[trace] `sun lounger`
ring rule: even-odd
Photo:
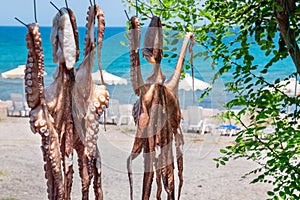
[[[188,132],[188,111],[186,110],[181,110],[182,117],[181,124],[180,123],[181,128],[183,131],[184,132]]]
[[[110,121],[114,124],[116,124],[119,118],[119,100],[115,99],[110,99],[109,102],[109,106],[107,110],[107,114],[106,119],[108,120],[112,120]]]
[[[130,125],[133,124],[134,120],[132,114],[133,105],[129,104],[122,104],[120,105],[119,106],[119,115],[120,113],[119,119],[117,125],[119,126],[125,123],[126,124]]]
[[[222,125],[217,128],[220,130],[221,130],[221,135],[229,135],[229,137],[230,137],[236,134],[237,132],[238,131],[242,129],[234,125],[229,124],[227,125]]]
[[[203,123],[202,107],[194,106],[189,106],[187,107],[188,117],[188,121],[187,125],[189,131],[189,129],[194,129],[198,132],[200,133],[202,129]]]
[[[24,101],[23,95],[21,94],[16,93],[12,93],[11,92],[10,97],[12,101],[12,106],[8,108],[7,109],[7,116],[25,117],[29,116],[29,113],[30,109]]]

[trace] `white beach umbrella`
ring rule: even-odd
[[[299,80],[297,83],[295,78],[288,78],[290,79],[280,81],[276,86],[280,86],[280,91],[281,91],[290,97],[295,96],[299,96],[300,94],[300,85]],[[268,87],[265,88],[265,90],[270,90],[268,91],[273,92],[274,90],[274,88]]]
[[[1,74],[2,78],[7,79],[22,79],[22,84],[23,88],[22,90],[23,92],[22,91],[23,97],[23,101],[25,100],[24,96],[25,90],[25,84],[23,79],[24,79],[25,74],[25,70],[26,66],[24,65],[19,65],[18,67],[11,70],[5,72]]]
[[[20,79],[24,79],[25,72],[24,71],[26,67],[25,65],[19,65],[18,67],[11,70],[5,72],[1,74],[2,78],[7,79],[14,79],[18,78]]]
[[[294,96],[299,96],[300,94],[300,87],[299,80],[297,83],[295,78],[290,78],[287,80],[282,81],[278,84],[282,86],[282,91],[286,94],[291,97]]]
[[[292,97],[299,96],[300,94],[300,84],[298,80],[297,82],[295,78],[288,78],[290,79],[280,81],[280,82],[275,85],[278,86],[279,86],[280,91],[286,94],[287,96]],[[265,87],[264,90],[269,90],[270,92],[274,92],[274,88],[269,87]],[[287,112],[290,113],[292,108],[291,106],[287,106]]]
[[[178,89],[181,90],[183,90],[183,109],[185,105],[185,91],[192,91],[193,89],[193,78],[188,74],[186,74],[184,79],[180,80],[179,83]],[[208,83],[196,78],[194,78],[194,91],[199,90],[203,90],[207,89],[211,87],[212,86]]]
[[[102,70],[103,77],[105,84],[112,85],[118,85],[116,84],[124,85],[122,84],[126,85],[127,84],[127,80],[123,78],[110,73],[104,70]],[[100,84],[100,73],[98,69],[96,72],[92,73],[92,78],[95,83]]]
[[[183,89],[181,90],[189,91],[193,90],[193,85],[192,87],[193,83],[192,78],[189,74],[186,74],[184,79],[180,80],[179,84],[178,89]],[[194,88],[195,92],[197,90],[204,90],[211,87],[211,85],[210,84],[198,79],[194,78]]]
[[[20,79],[24,79],[25,74],[25,70],[26,66],[24,65],[19,65],[19,66],[11,70],[4,72],[1,74],[2,78],[7,79],[14,79],[18,78]],[[44,75],[47,75],[46,71],[45,73],[44,71]]]
[[[25,74],[25,70],[26,66],[24,65],[20,65],[15,68],[11,70],[4,72],[1,74],[1,77],[5,79],[22,79],[23,91],[23,96],[25,92],[25,84],[23,79],[24,79]],[[48,73],[44,72],[44,76],[45,75]]]

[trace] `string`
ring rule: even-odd
[[[70,9],[68,8],[68,4],[67,0],[65,0],[65,4],[67,9]]]
[[[26,24],[16,17],[15,16],[15,20],[16,20],[23,25],[27,27],[27,24]]]
[[[128,20],[129,22],[130,20],[129,16],[126,10],[124,10],[125,13]]]
[[[36,0],[34,0],[34,13],[35,23],[37,23],[36,9]]]
[[[136,8],[136,17],[138,17],[138,1],[136,0],[136,6],[135,4]]]
[[[50,4],[61,14],[62,14],[60,9],[52,2],[50,0]]]

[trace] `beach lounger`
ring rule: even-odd
[[[188,132],[188,111],[186,110],[181,110],[182,117],[180,126],[181,126],[182,131],[184,132]]]
[[[123,104],[119,105],[119,115],[120,113],[117,125],[119,126],[123,124],[127,124],[130,125],[134,124],[134,120],[132,114],[133,105],[129,104]]]
[[[202,128],[203,124],[203,118],[202,111],[202,107],[194,106],[189,106],[187,107],[188,115],[188,130],[193,129],[194,131],[194,128],[197,132],[201,133]]]
[[[16,93],[12,93],[11,92],[10,97],[12,101],[12,106],[8,108],[7,109],[7,116],[25,117],[29,116],[29,113],[30,109],[24,101],[23,95],[21,94]]]
[[[219,110],[210,108],[203,108],[202,112],[203,114],[203,122],[201,134],[209,133],[214,134],[215,134],[218,127],[219,126],[222,124],[221,120],[217,118],[217,116],[220,112]]]
[[[107,110],[107,114],[106,119],[108,120],[112,120],[110,121],[114,124],[116,124],[119,118],[119,100],[115,99],[110,99],[109,102],[109,106]]]
[[[229,124],[227,125],[222,125],[217,128],[221,131],[221,135],[229,135],[229,137],[230,137],[236,134],[237,132],[238,131],[242,129],[234,125]]]

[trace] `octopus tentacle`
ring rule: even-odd
[[[183,154],[181,149],[184,142],[183,141],[183,137],[182,133],[178,132],[175,134],[175,138],[176,154],[177,161],[178,173],[179,182],[178,187],[178,200],[180,199],[182,187],[183,185]]]
[[[32,109],[36,107],[40,104],[41,98],[41,93],[43,93],[43,83],[44,67],[43,69],[44,56],[41,44],[42,41],[41,38],[38,25],[36,24],[30,24],[26,27],[28,27],[28,33],[26,37],[27,46],[28,50],[28,55],[26,67],[25,72],[25,83],[26,87],[25,89],[27,102],[29,107]]]
[[[137,136],[136,137],[134,141],[134,145],[130,155],[127,159],[127,169],[129,181],[130,187],[130,199],[133,200],[133,185],[132,168],[132,161],[141,153],[143,145],[142,138],[141,138]]]
[[[84,148],[85,148],[81,141],[79,137],[78,137],[74,140],[76,141],[74,146],[78,156],[78,160],[80,179],[81,177],[82,189],[82,199],[84,200],[88,200],[89,187],[91,182],[92,176],[91,171],[90,173],[88,168],[89,162],[89,160],[87,156],[85,155]]]
[[[62,137],[63,137],[61,144],[62,148],[61,149],[63,161],[64,175],[65,176],[64,181],[64,199],[70,199],[71,197],[71,191],[73,176],[73,146],[74,140],[73,142],[74,132],[74,127],[72,113],[71,95],[71,91],[70,88],[72,88],[72,82],[70,83],[69,81],[70,86],[66,88],[70,89],[66,91],[68,94],[65,99],[65,114],[64,118],[65,124],[65,131]]]
[[[97,155],[97,142],[98,136],[97,134],[99,130],[99,119],[103,112],[108,107],[109,95],[108,91],[104,85],[100,85],[100,86],[95,85],[93,96],[89,99],[93,99],[89,105],[88,110],[84,119],[85,119],[86,141],[84,142],[88,145],[86,145],[86,152],[85,152],[88,157],[94,157],[94,159]]]
[[[168,142],[167,151],[169,154],[168,156],[167,167],[169,171],[168,178],[165,180],[169,181],[166,184],[168,190],[173,192],[169,194],[171,195],[173,199],[174,193],[174,166],[173,155],[169,153],[173,151],[172,148],[171,143],[172,145],[173,137],[175,138],[176,154],[178,170],[179,183],[178,190],[178,200],[180,199],[181,190],[183,183],[183,175],[182,177],[183,169],[183,155],[181,150],[183,143],[183,135],[177,131],[180,127],[181,113],[180,111],[178,99],[174,96],[174,93],[167,88],[165,86],[165,91],[164,89],[165,94],[164,103],[167,110],[166,112],[168,116],[167,117],[168,121],[167,126],[168,132],[171,134],[168,134]]]
[[[138,128],[134,142],[134,144],[130,155],[127,159],[127,169],[129,181],[130,187],[130,199],[133,200],[133,185],[132,168],[132,161],[141,153],[143,146],[143,144],[145,140],[146,139],[142,138],[142,131],[139,129]]]
[[[86,19],[87,21],[86,26],[87,30],[86,31],[85,44],[84,53],[84,57],[88,56],[88,55],[95,47],[95,43],[94,45],[95,39],[94,33],[95,17],[96,11],[94,6],[89,6],[87,14],[87,18]]]
[[[51,173],[47,172],[45,174],[48,179],[48,194],[49,198],[56,199],[63,199],[63,186],[60,162],[60,158],[58,134],[54,128],[53,123],[54,121],[50,114],[49,114],[45,99],[44,90],[43,73],[44,75],[44,56],[41,44],[41,41],[38,24],[28,24],[28,34],[26,38],[27,42],[28,52],[28,61],[26,67],[25,74],[26,94],[27,102],[31,109],[30,114],[30,120],[31,128],[34,133],[39,133],[42,137],[42,148],[44,159],[46,161],[46,165],[45,170],[51,170]]]
[[[140,63],[139,51],[140,41],[140,34],[141,30],[139,18],[137,17],[132,17],[130,21],[129,33],[130,37],[130,74],[132,86],[134,91],[136,95],[140,96],[141,94],[141,90],[143,93],[144,89],[144,84],[141,72]]]
[[[95,199],[98,200],[102,200],[103,198],[102,184],[101,177],[102,170],[101,167],[101,159],[99,150],[97,148],[97,154],[94,160],[93,167],[94,165],[94,187]]]
[[[160,167],[161,165],[161,160],[160,162],[161,158],[160,155],[156,158],[155,162],[156,178],[157,189],[156,196],[157,200],[161,200],[162,187],[161,178],[162,176]]]
[[[167,87],[171,90],[172,90],[175,95],[178,96],[178,86],[182,69],[187,48],[189,40],[191,40],[191,43],[193,46],[194,42],[194,38],[193,33],[187,33],[185,36],[177,62],[175,69],[175,70],[172,75],[165,83],[166,87]],[[190,49],[192,49],[192,46],[190,46]]]
[[[102,73],[102,69],[100,60],[101,56],[101,50],[104,36],[105,24],[104,14],[100,7],[97,5],[95,5],[96,15],[98,22],[98,31],[97,44],[98,42],[97,51],[97,60],[99,71],[100,71],[101,83],[104,84],[104,81]]]

